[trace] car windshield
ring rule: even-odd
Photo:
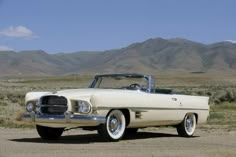
[[[113,77],[105,76],[107,77],[99,77],[97,78],[92,86],[92,88],[110,89],[120,89],[135,90],[139,90],[146,91],[148,86],[147,79],[144,77],[127,77],[123,76]]]

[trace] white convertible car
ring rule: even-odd
[[[197,124],[205,123],[209,114],[208,97],[198,96],[190,96],[171,93],[171,90],[162,90],[155,87],[154,80],[152,76],[137,74],[109,74],[107,75],[97,75],[91,84],[87,89],[74,89],[51,92],[31,92],[27,93],[25,98],[26,102],[26,107],[27,113],[23,115],[22,120],[29,122],[33,122],[36,126],[37,131],[41,138],[46,139],[56,139],[60,137],[64,130],[75,128],[81,128],[89,130],[97,130],[99,134],[105,138],[105,139],[114,141],[122,138],[124,134],[135,134],[139,128],[163,126],[175,126],[179,135],[185,137],[189,137],[193,136]]]

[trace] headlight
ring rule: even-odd
[[[89,113],[91,109],[91,106],[88,102],[84,101],[79,101],[77,102],[78,108],[77,106],[78,112],[83,113]]]
[[[31,102],[29,102],[28,104],[27,102],[26,109],[28,112],[32,112],[34,109],[34,104]]]

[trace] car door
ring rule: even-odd
[[[173,94],[163,94],[149,93],[147,97],[148,99],[147,98],[148,103],[147,108],[148,109],[144,116],[144,119],[150,122],[154,125],[171,125],[179,123],[180,119],[180,115],[178,111],[181,105],[180,101],[178,99],[177,95]]]

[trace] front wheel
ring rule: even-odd
[[[185,137],[189,137],[193,136],[196,126],[196,118],[195,114],[191,113],[187,114],[186,114],[183,121],[177,126],[177,131],[179,135],[180,136]]]
[[[42,139],[49,140],[55,140],[59,138],[62,134],[64,130],[64,128],[53,128],[37,125],[36,124],[36,128],[38,133]]]
[[[106,119],[106,123],[105,124],[101,124],[98,128],[98,133],[107,140],[116,141],[120,140],[123,136],[125,131],[126,126],[126,122],[125,117],[122,111],[118,110],[112,110],[108,115]]]

